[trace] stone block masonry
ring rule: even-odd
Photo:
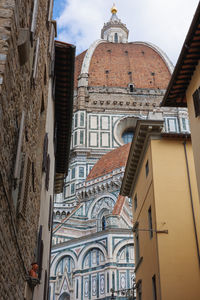
[[[33,262],[36,258],[36,251],[40,205],[41,178],[42,172],[43,143],[45,131],[46,109],[48,94],[48,72],[50,65],[49,42],[51,25],[48,21],[49,7],[49,1],[43,0],[38,1],[26,0],[0,0],[0,7],[0,150],[0,265],[0,300],[29,299],[25,292],[26,278]],[[24,113],[24,120],[18,165],[18,177],[14,178],[17,150],[19,146],[19,135],[23,111]],[[25,189],[22,200],[22,182],[26,175]],[[25,173],[25,160],[28,156],[28,166]]]

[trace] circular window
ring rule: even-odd
[[[122,139],[125,144],[129,143],[130,141],[131,143],[134,135],[133,129],[129,128],[130,129],[125,130],[122,135]]]
[[[131,142],[134,136],[134,133],[136,125],[138,119],[142,119],[143,118],[139,115],[133,115],[131,116],[126,116],[116,122],[114,129],[114,136],[116,141],[119,145],[123,145],[127,143]]]

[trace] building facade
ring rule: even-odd
[[[68,168],[64,171],[58,169],[58,159],[55,165],[55,155],[61,147],[59,143],[55,152],[54,121],[58,126],[62,116],[58,114],[59,100],[58,96],[54,97],[54,60],[55,54],[54,39],[56,32],[56,24],[52,19],[53,1],[28,1],[11,1],[0,1],[0,20],[1,24],[0,35],[0,143],[1,150],[0,157],[0,190],[1,206],[0,229],[0,255],[1,259],[0,268],[1,279],[0,294],[0,299],[47,299],[48,295],[49,260],[54,186],[54,174],[62,173],[66,174]],[[70,128],[70,117],[64,120]],[[66,77],[70,74],[65,72]],[[62,45],[63,49],[67,45]],[[71,81],[73,77],[71,71]],[[62,133],[59,128],[58,133]],[[34,268],[38,269],[36,273]]]
[[[198,193],[192,149],[190,136],[183,134],[171,134],[162,132],[162,121],[138,121],[136,131],[135,138],[132,144],[126,168],[121,190],[121,195],[132,197],[133,209],[133,222],[135,257],[135,268],[137,295],[137,299],[151,300],[168,299],[198,299],[200,294],[199,281],[199,267],[200,219]]]
[[[200,44],[200,40],[198,32],[199,28],[200,4],[198,6],[183,46],[173,74],[172,78],[170,82],[165,96],[162,103],[163,106],[178,107],[188,107],[189,117],[191,125],[191,133],[195,164],[197,180],[199,195],[200,199],[200,161],[199,157],[200,145],[199,133],[200,127],[200,123],[199,119],[200,113],[200,93],[199,95],[200,79],[199,73],[200,67],[200,58],[198,48],[197,48]],[[187,48],[184,46],[187,45]]]
[[[52,299],[110,299],[111,294],[110,289],[121,290],[132,286],[132,277],[134,266],[133,252],[131,204],[128,198],[118,197],[128,153],[127,143],[134,137],[137,119],[163,119],[166,132],[190,132],[186,109],[161,108],[160,105],[173,70],[173,66],[165,54],[157,46],[144,42],[128,42],[128,29],[117,16],[115,7],[113,7],[110,20],[102,26],[101,39],[94,42],[89,49],[76,57],[75,70],[74,114],[68,177],[65,178],[64,192],[56,197],[54,208],[54,222],[50,286]],[[103,258],[97,265],[95,257],[99,255]],[[67,266],[67,261],[72,261],[72,268]],[[123,296],[118,294],[118,298],[123,300]],[[91,260],[94,254],[94,266]],[[89,256],[89,262],[85,264]]]

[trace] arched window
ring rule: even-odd
[[[105,230],[106,228],[106,220],[104,215],[102,218],[102,230]]]
[[[115,43],[118,43],[118,35],[119,34],[115,33],[114,38]]]

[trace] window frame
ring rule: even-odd
[[[148,218],[149,230],[149,234],[151,240],[153,237],[153,229],[152,216],[152,212],[151,205],[148,210]]]

